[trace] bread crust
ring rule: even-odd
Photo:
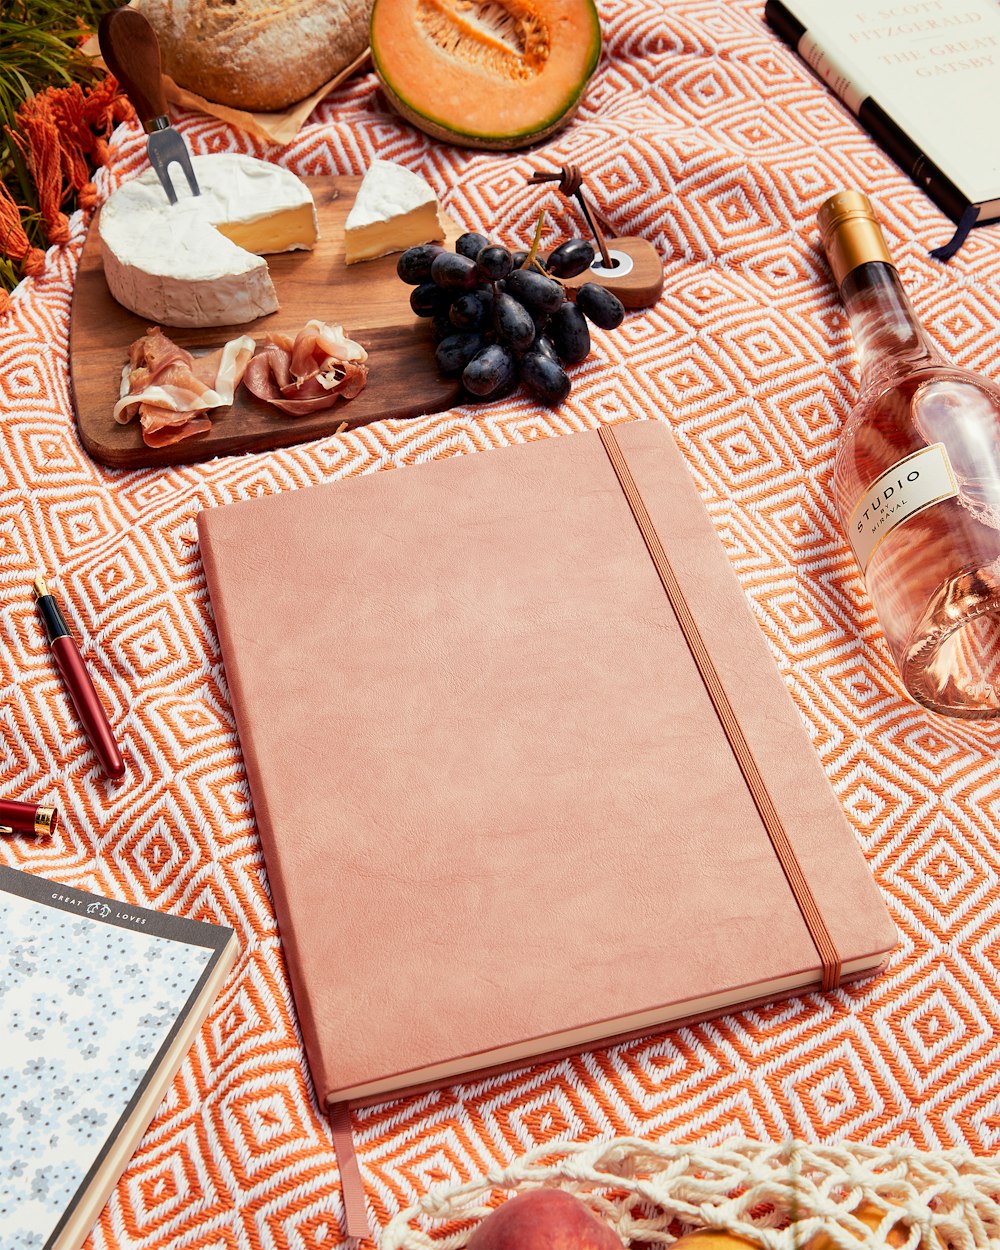
[[[158,35],[164,72],[180,85],[214,102],[250,111],[277,112],[305,98],[359,57],[368,45],[372,0],[134,0]]]

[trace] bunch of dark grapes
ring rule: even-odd
[[[572,383],[564,367],[584,361],[590,350],[589,322],[609,331],[622,323],[625,308],[613,293],[591,281],[571,291],[559,280],[582,274],[594,261],[594,248],[583,239],[572,239],[555,248],[541,265],[529,264],[529,253],[509,250],[472,231],[459,236],[453,252],[433,242],[404,250],[397,262],[397,275],[412,288],[410,306],[418,316],[433,319],[438,367],[447,375],[460,376],[466,391],[476,399],[496,399],[511,392],[519,381],[539,400],[552,406],[565,400]]]

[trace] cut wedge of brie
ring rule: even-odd
[[[413,245],[445,239],[445,232],[440,219],[437,199],[432,189],[421,176],[395,163],[376,158],[365,175],[345,224],[345,262],[350,264],[404,250]]]
[[[242,324],[277,310],[278,300],[262,254],[312,248],[318,236],[315,209],[310,191],[295,175],[273,164],[240,154],[193,156],[192,161],[202,194],[193,198],[183,185],[178,202],[171,206],[152,168],[115,191],[101,209],[98,226],[106,281],[116,301],[155,324],[193,327]]]

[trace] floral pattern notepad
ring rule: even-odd
[[[0,1246],[29,1250],[50,1250],[78,1244],[71,1229],[89,1230],[161,1099],[235,955],[235,937],[229,929],[130,906],[0,866],[0,1242]]]

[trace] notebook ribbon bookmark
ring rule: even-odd
[[[338,1103],[330,1106],[328,1112],[340,1175],[342,1198],[345,1212],[344,1231],[350,1239],[370,1239],[371,1235],[363,1182],[354,1147],[350,1110],[345,1103]]]
[[[831,990],[839,984],[841,973],[840,956],[789,838],[687,601],[612,427],[604,426],[599,431],[601,440],[636,522],[684,637],[754,802],[820,959],[823,990]]]

